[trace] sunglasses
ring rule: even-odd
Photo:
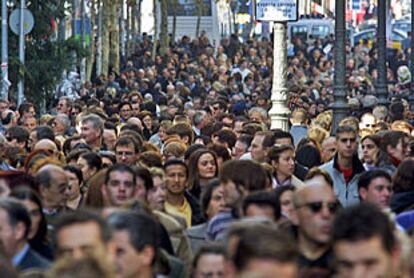
[[[300,208],[305,207],[309,208],[314,214],[319,213],[323,208],[325,205],[328,209],[328,210],[331,214],[335,214],[337,210],[338,210],[340,206],[338,202],[312,202],[304,204],[303,204],[299,206],[296,206],[296,208]]]

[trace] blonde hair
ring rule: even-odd
[[[317,146],[320,151],[322,143],[326,138],[330,137],[329,136],[329,132],[321,126],[317,125],[313,125],[308,131],[308,138],[316,142]]]

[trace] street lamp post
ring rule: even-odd
[[[8,89],[10,84],[8,80],[8,21],[7,0],[2,0],[1,13],[2,21],[1,26],[2,24],[2,33],[1,42],[2,46],[1,55],[1,60],[2,80],[1,96],[0,98],[3,99],[7,100],[8,98]]]
[[[378,76],[377,81],[375,85],[379,102],[382,106],[387,104],[388,91],[387,88],[387,59],[386,54],[387,56],[386,33],[386,13],[387,13],[386,9],[387,5],[386,0],[379,0],[378,3],[378,9],[377,14],[378,20],[377,33],[378,55],[377,68],[378,72]]]
[[[345,44],[346,40],[345,17],[346,4],[345,0],[337,0],[335,7],[335,13],[336,17],[335,22],[335,58],[334,81],[334,102],[332,106],[334,112],[333,123],[333,131],[335,132],[341,120],[346,117],[347,113],[348,107],[346,100],[346,55]]]
[[[411,54],[410,58],[411,60],[411,93],[409,94],[409,98],[410,110],[413,111],[414,111],[414,38],[413,40],[414,34],[414,0],[412,0],[411,3],[411,43],[410,41],[411,47]]]
[[[288,66],[287,65],[287,24],[283,22],[274,22],[273,29],[273,55],[274,59],[273,64],[273,79],[271,99],[272,107],[269,112],[271,120],[271,130],[276,128],[288,131],[288,115],[290,114],[290,110],[286,107],[287,99],[287,87],[286,83]]]

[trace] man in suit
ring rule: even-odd
[[[50,262],[30,248],[27,237],[30,230],[31,222],[28,212],[23,205],[12,199],[7,198],[0,200],[0,239],[4,247],[6,253],[12,260],[12,264],[17,270],[21,271],[33,268],[44,269],[48,268]]]

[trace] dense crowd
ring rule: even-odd
[[[237,36],[226,37],[216,49],[211,44],[204,32],[198,39],[183,38],[169,47],[166,55],[151,58],[152,42],[145,34],[119,73],[112,71],[78,87],[68,83],[58,88],[56,102],[47,114],[39,115],[33,103],[25,102],[18,107],[11,101],[0,100],[1,133],[0,144],[0,277],[188,277],[200,278],[213,277],[410,277],[413,266],[410,237],[414,223],[414,157],[412,115],[407,98],[410,92],[410,75],[405,53],[398,51],[390,62],[388,75],[389,105],[380,105],[375,95],[377,50],[364,41],[355,47],[348,47],[347,71],[349,115],[333,131],[330,106],[333,102],[333,36],[305,41],[293,37],[288,53],[289,70],[287,104],[291,111],[289,131],[270,129],[270,114],[273,64],[272,41],[265,39],[253,39],[241,42]]]

